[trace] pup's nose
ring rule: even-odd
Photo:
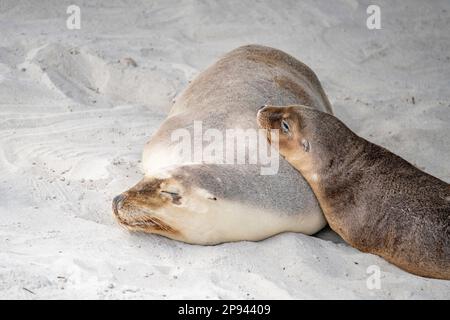
[[[123,201],[125,198],[125,196],[121,194],[121,195],[116,196],[113,200],[112,204],[113,210],[116,215],[118,214],[118,210],[122,209]]]

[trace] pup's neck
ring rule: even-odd
[[[343,192],[349,188],[350,183],[353,189],[361,180],[361,177],[366,174],[368,161],[367,154],[368,150],[372,147],[371,143],[359,137],[355,139],[348,139],[338,147],[326,148],[312,150],[313,154],[306,153],[290,162],[296,167],[307,181],[315,194],[325,214],[333,207],[333,195]]]

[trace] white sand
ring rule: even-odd
[[[128,5],[126,1],[91,1],[81,4],[82,15],[81,30],[67,30],[65,9],[72,2],[0,0],[0,298],[296,298],[450,298],[450,281],[431,280],[411,275],[375,256],[359,252],[343,243],[331,232],[322,233],[321,238],[294,234],[284,234],[256,243],[242,242],[209,247],[187,245],[156,236],[130,234],[120,228],[113,219],[110,207],[112,197],[135,183],[141,176],[139,161],[144,143],[164,118],[172,99],[198,73],[223,54],[240,45],[254,43],[268,45],[287,51],[312,67],[319,76],[338,116],[360,135],[389,148],[428,172],[450,182],[450,1],[378,1],[382,11],[382,30],[370,31],[365,26],[367,1],[344,0],[340,1],[269,1],[152,1],[144,7],[141,0]],[[377,264],[381,270],[381,289],[368,290],[366,268]],[[127,57],[135,59],[137,67],[122,65],[118,60]]]

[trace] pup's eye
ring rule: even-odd
[[[281,123],[281,129],[284,134],[285,134],[289,133],[290,127],[289,129],[289,125],[286,120],[282,120]]]

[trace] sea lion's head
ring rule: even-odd
[[[258,110],[257,117],[257,122],[259,127],[267,130],[267,137],[269,141],[279,152],[282,156],[306,177],[309,174],[313,175],[320,171],[331,167],[335,161],[353,141],[355,136],[346,126],[335,117],[327,113],[323,112],[304,106],[263,106]],[[274,135],[274,129],[278,134]]]
[[[193,243],[208,243],[213,241],[206,236],[201,237],[203,233],[208,233],[208,228],[213,226],[210,213],[211,203],[217,201],[216,197],[205,190],[197,187],[189,180],[189,175],[179,169],[175,171],[169,171],[153,176],[146,176],[133,187],[114,198],[112,205],[114,215],[118,222],[128,230],[162,235],[177,240]]]

